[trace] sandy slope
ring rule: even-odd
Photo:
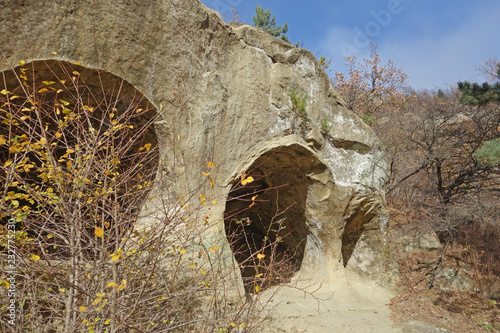
[[[387,305],[394,292],[390,290],[376,285],[372,283],[359,280],[340,278],[339,280],[324,284],[312,295],[306,294],[297,288],[287,287],[278,290],[274,289],[265,290],[267,297],[274,293],[272,304],[276,306],[273,315],[275,320],[269,330],[271,332],[372,332],[402,332],[401,328],[395,328],[390,318],[390,310]],[[311,290],[317,289],[319,285],[306,289]],[[305,282],[299,285],[304,286]]]

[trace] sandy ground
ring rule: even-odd
[[[272,303],[275,307],[272,315],[274,320],[268,332],[312,332],[404,332],[393,323],[390,318],[391,312],[388,306],[390,299],[395,295],[394,291],[378,286],[373,283],[359,280],[341,278],[337,281],[319,285],[311,286],[307,289],[304,282],[297,287],[284,287],[278,290],[272,288],[265,291],[267,296],[273,295]],[[317,289],[312,295],[305,293],[299,288],[305,288],[310,291]]]

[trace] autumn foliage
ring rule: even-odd
[[[470,280],[470,287],[486,298],[500,298],[500,254],[497,237],[500,233],[500,170],[498,162],[498,141],[500,137],[500,110],[497,91],[500,76],[498,61],[490,60],[480,69],[490,80],[490,84],[479,85],[465,82],[443,91],[417,91],[405,86],[407,76],[390,61],[382,67],[376,46],[372,42],[370,57],[359,62],[355,57],[346,57],[348,73],[336,73],[332,83],[338,88],[348,107],[359,115],[380,137],[393,161],[387,199],[391,213],[393,234],[397,242],[409,236],[417,240],[424,235],[437,234],[443,247],[434,255],[405,252],[403,245],[399,250],[403,286],[407,281],[411,295],[402,295],[400,299],[417,299],[415,284],[440,290],[447,290],[441,279],[444,272],[465,273]],[[497,322],[494,327],[500,327]]]

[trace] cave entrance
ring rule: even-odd
[[[155,178],[159,163],[158,142],[153,124],[157,116],[155,107],[132,84],[109,72],[59,60],[44,60],[28,63],[21,62],[19,67],[0,73],[0,87],[0,137],[6,144],[0,145],[0,160],[7,161],[16,167],[0,175],[0,183],[10,195],[6,200],[6,213],[0,215],[4,226],[8,217],[17,215],[20,228],[25,228],[30,237],[37,240],[44,258],[59,259],[84,253],[86,258],[99,258],[102,252],[113,253],[118,245],[117,240],[123,238],[134,224]],[[108,237],[100,247],[95,246],[97,237],[96,230],[100,231]],[[75,239],[76,246],[68,245],[67,239]]]
[[[288,146],[281,146],[268,151],[255,160],[251,166],[241,174],[241,178],[232,186],[227,202],[224,216],[226,236],[240,268],[246,292],[250,292],[288,281],[300,269],[304,255],[308,230],[305,211],[308,189],[312,181],[307,175],[324,172],[326,166],[306,148],[297,144]]]

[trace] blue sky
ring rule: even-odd
[[[282,24],[286,21],[289,28],[288,36],[293,43],[299,41],[303,43],[303,47],[312,51],[318,58],[322,55],[332,60],[331,68],[335,71],[345,72],[344,57],[346,53],[357,56],[359,60],[368,57],[370,50],[368,44],[369,38],[373,36],[383,63],[391,60],[410,76],[409,85],[417,89],[430,89],[445,88],[461,80],[485,81],[476,68],[490,58],[500,59],[500,1],[496,0],[367,0],[345,1],[311,0],[268,0],[264,1],[248,0],[201,0],[205,5],[229,17],[232,6],[238,11],[243,21],[252,25],[256,4],[270,10],[276,18],[278,24]]]

